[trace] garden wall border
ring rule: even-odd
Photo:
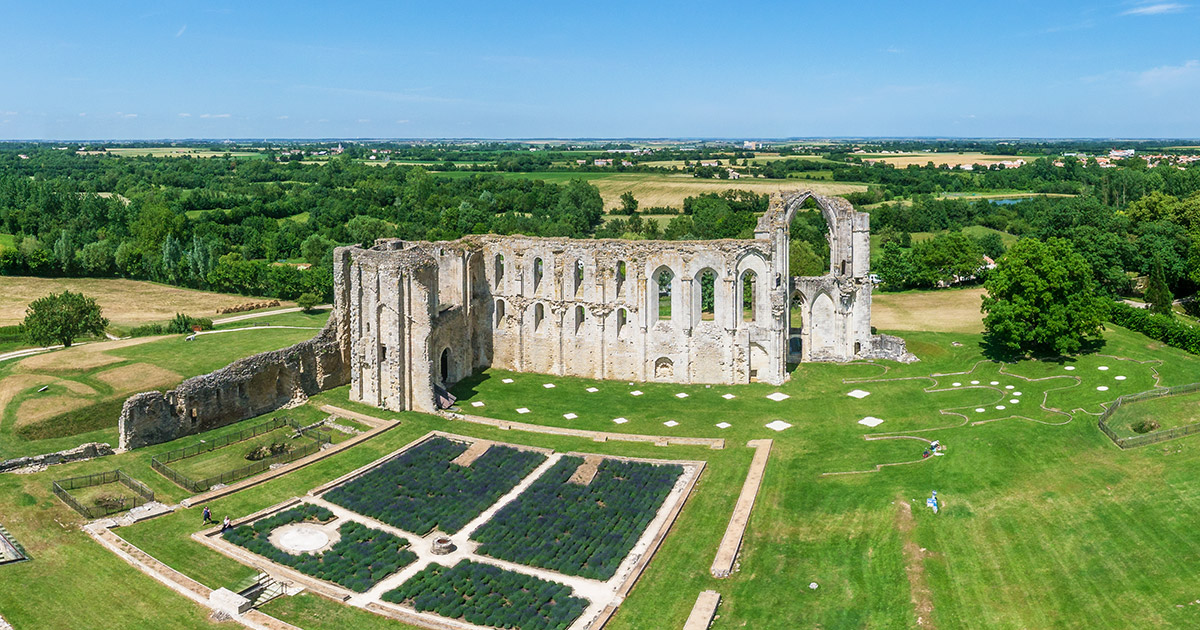
[[[720,450],[725,448],[725,440],[721,438],[696,438],[607,432],[530,424],[459,413],[441,411],[439,415],[451,419],[496,427],[502,430],[511,430],[586,438],[598,442],[617,441],[640,442],[648,442],[658,446],[706,446],[713,450]]]

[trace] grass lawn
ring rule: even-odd
[[[1133,429],[1146,421],[1157,423],[1158,427],[1151,430],[1170,429],[1180,427],[1200,422],[1200,393],[1191,393],[1152,399],[1124,404],[1109,417],[1108,424],[1111,429],[1120,436],[1132,436],[1140,434]]]
[[[154,389],[167,390],[191,376],[212,372],[242,357],[289,346],[314,336],[329,315],[329,311],[313,314],[291,313],[229,324],[230,329],[265,323],[300,326],[304,328],[262,328],[199,336],[189,342],[181,335],[137,339],[115,342],[98,342],[0,363],[0,459],[66,449],[90,440],[117,444],[116,424],[124,399],[134,393]],[[44,385],[48,391],[38,392]]]
[[[1195,627],[1200,621],[1193,574],[1200,552],[1200,527],[1192,507],[1200,504],[1200,441],[1194,436],[1131,451],[1118,450],[1095,426],[1095,414],[1120,394],[1200,380],[1200,359],[1111,325],[1099,351],[1067,360],[1001,364],[983,360],[977,333],[902,332],[920,363],[802,364],[784,385],[715,386],[601,381],[489,370],[453,388],[464,408],[499,419],[611,431],[727,438],[725,450],[610,442],[508,431],[413,413],[395,414],[349,402],[347,387],[326,392],[295,412],[320,415],[313,407],[327,403],[401,421],[393,430],[315,464],[210,503],[215,518],[241,516],[294,496],[387,454],[431,429],[564,451],[707,461],[705,472],[659,553],[607,627],[617,630],[681,627],[699,591],[712,588],[723,596],[715,628],[918,628],[914,597],[932,628],[1080,628]],[[0,475],[0,511],[8,528],[29,548],[36,561],[3,568],[0,609],[15,627],[201,627],[199,610],[91,542],[73,527],[82,520],[49,494],[50,479],[120,468],[154,488],[164,502],[176,502],[188,494],[148,469],[151,455],[195,441],[196,437],[30,475]],[[139,547],[212,588],[230,585],[256,572],[190,541],[201,520],[198,506],[116,531]],[[733,577],[714,579],[707,572],[753,455],[745,441],[769,437],[776,441]],[[271,602],[264,611],[308,630],[409,627],[307,593]],[[912,439],[863,440],[869,433],[939,439],[949,447],[944,456],[920,459],[925,443]],[[923,503],[937,489],[943,510],[935,516]],[[763,426],[779,418],[794,426],[779,433]],[[873,430],[857,422],[867,414],[885,420]],[[262,421],[257,419],[209,433],[214,436]],[[905,462],[869,473],[828,475]],[[777,390],[791,397],[779,403],[765,397]],[[861,400],[845,395],[854,388],[871,392]],[[124,604],[113,612],[103,603],[120,599]]]
[[[169,463],[172,469],[196,481],[219,475],[252,465],[257,461],[248,459],[248,455],[263,447],[269,448],[275,444],[285,444],[289,450],[301,448],[315,442],[312,438],[305,436],[293,437],[297,434],[292,427],[288,426],[239,442],[234,443],[212,451]]]
[[[872,296],[872,325],[879,329],[900,330],[916,330],[969,333],[979,333],[983,331],[981,300],[984,290],[981,286],[921,291],[889,292],[875,291]]]

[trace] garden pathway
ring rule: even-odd
[[[297,312],[303,310],[299,307],[289,307],[265,312],[253,313],[239,315],[213,320],[213,325],[220,325],[249,319],[265,317],[288,313]],[[332,308],[332,305],[323,305],[314,307],[314,310]]]
[[[727,577],[731,574],[757,494],[762,482],[773,441],[769,439],[763,440],[752,440],[747,444],[756,450],[742,489],[711,568],[712,576],[720,578]]]

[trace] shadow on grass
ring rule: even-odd
[[[985,333],[979,347],[983,356],[990,360],[1008,363],[1014,363],[1022,360],[1031,359],[1043,362],[1049,362],[1061,364],[1073,363],[1078,356],[1094,354],[1102,350],[1108,344],[1104,338],[1087,338],[1082,341],[1080,351],[1074,356],[1053,354],[1035,349],[1028,352],[1014,350],[998,341],[993,335]]]
[[[459,401],[471,398],[479,393],[478,386],[482,383],[493,378],[489,372],[480,372],[464,378],[454,385],[450,391],[455,397]]]

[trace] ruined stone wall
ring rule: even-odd
[[[263,353],[239,360],[217,371],[188,379],[172,391],[139,393],[126,400],[119,420],[120,448],[127,449],[160,443],[212,429],[270,412],[329,388],[347,384],[350,379],[343,340],[348,337],[339,334],[339,320],[335,311],[323,330],[314,338],[284,349]]]
[[[758,381],[780,385],[785,379],[787,361],[843,361],[871,356],[899,355],[894,341],[882,342],[870,333],[869,216],[855,211],[844,199],[797,193],[776,197],[758,224],[754,239],[703,241],[624,241],[482,235],[435,243],[383,240],[370,249],[342,248],[337,251],[335,277],[348,279],[349,292],[336,292],[350,327],[352,399],[394,410],[434,408],[434,386],[451,384],[481,368],[624,380],[731,384]],[[791,219],[809,198],[815,201],[830,227],[831,273],[813,278],[789,278],[788,244]],[[789,322],[793,307],[804,323],[794,331]],[[706,283],[713,296],[712,308],[705,308]]]

